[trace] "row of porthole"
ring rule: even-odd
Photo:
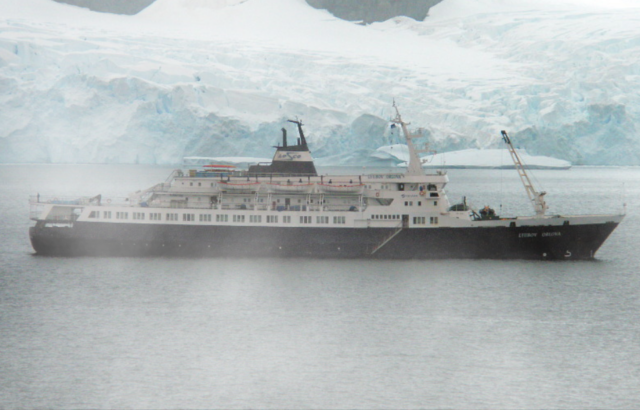
[[[340,251],[341,251],[341,247],[337,247],[337,250]],[[136,246],[137,244],[138,243],[133,243],[132,246]],[[282,246],[279,246],[278,249],[281,250],[282,250]],[[149,245],[148,243],[144,243],[146,244],[144,245],[148,247]],[[178,244],[178,247],[182,247],[182,244]],[[208,248],[211,248],[211,245],[207,245]],[[165,244],[162,244],[162,247],[165,247]]]

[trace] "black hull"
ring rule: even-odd
[[[558,260],[593,259],[597,250],[617,226],[615,222],[593,224],[553,226],[491,227],[404,229],[382,246],[383,242],[394,233],[394,229],[376,228],[322,228],[156,225],[76,222],[73,227],[33,227],[29,229],[32,245],[38,255],[67,256],[136,256],[223,257],[291,257],[397,259],[515,259]]]

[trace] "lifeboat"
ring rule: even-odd
[[[310,193],[312,190],[315,184],[311,183],[267,183],[266,185],[269,191],[269,192],[282,193]]]
[[[210,164],[209,165],[205,165],[202,167],[204,167],[211,170],[223,170],[227,171],[232,170],[236,168],[236,166],[232,165],[211,164]]]
[[[230,173],[234,172],[236,167],[232,165],[231,165],[209,164],[211,165],[204,165],[204,170],[202,170],[206,173],[218,173],[216,174],[223,173]]]
[[[259,190],[263,183],[258,182],[254,182],[240,183],[225,181],[218,181],[218,185],[221,190],[229,192],[238,193],[255,192]]]
[[[335,184],[318,184],[321,191],[327,193],[337,193],[354,194],[358,194],[363,192],[365,185],[363,184],[343,184],[337,183]]]

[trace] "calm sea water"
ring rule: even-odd
[[[591,262],[482,261],[340,261],[336,260],[105,258],[58,258],[33,256],[28,239],[28,196],[33,194],[118,196],[165,180],[171,168],[142,166],[58,165],[1,165],[0,172],[0,408],[193,408],[368,408],[559,408],[566,409],[639,408],[640,404],[640,168],[577,168],[567,171],[536,171],[554,213],[618,213],[627,202],[627,217]],[[448,188],[452,202],[465,196],[475,206],[491,205],[503,214],[532,213],[515,171],[452,170]]]

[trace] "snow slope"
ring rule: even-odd
[[[179,163],[184,156],[244,156],[269,157],[286,118],[302,118],[315,157],[350,158],[346,153],[361,152],[363,157],[396,138],[389,130],[387,121],[394,97],[412,128],[423,128],[432,148],[438,151],[499,147],[501,129],[508,129],[513,140],[533,154],[560,157],[576,164],[640,164],[640,137],[635,125],[640,118],[640,9],[631,2],[560,1],[488,0],[443,0],[423,23],[402,17],[367,26],[348,23],[307,5],[303,0],[159,0],[136,16],[109,15],[45,0],[0,1],[0,162],[112,162]]]

